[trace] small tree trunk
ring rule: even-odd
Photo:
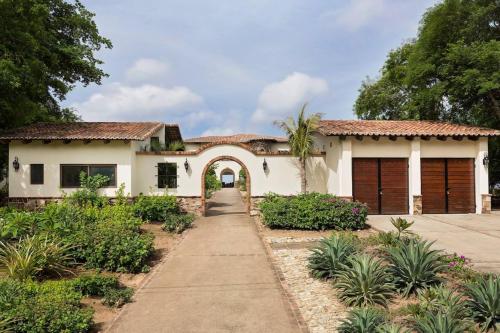
[[[307,192],[307,188],[306,169],[306,163],[305,159],[301,159],[300,162],[300,168],[301,186],[301,191],[302,193],[306,193]]]

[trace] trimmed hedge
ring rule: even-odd
[[[332,195],[315,193],[309,193],[290,197],[286,197],[273,194],[268,194],[260,204],[260,209],[263,217],[263,221],[265,225],[271,228],[315,230],[324,230],[328,229],[343,230],[356,230],[366,227],[367,210],[366,206],[358,202],[350,202]]]

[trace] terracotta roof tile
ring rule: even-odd
[[[283,143],[288,141],[285,137],[270,136],[266,135],[252,134],[234,134],[236,135],[220,136],[208,136],[191,138],[184,141],[187,143],[248,143],[254,141],[264,141],[283,142]]]
[[[150,136],[160,129],[165,124],[158,122],[76,122],[72,123],[38,123],[15,129],[0,135],[0,140],[143,140]],[[178,126],[166,124],[166,129],[167,135],[173,139],[181,140],[180,132]]]
[[[322,120],[318,130],[321,134],[329,136],[350,135],[373,136],[371,135],[380,136],[500,136],[500,131],[492,129],[433,121],[420,121],[406,120],[402,121],[392,120]]]

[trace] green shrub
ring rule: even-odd
[[[6,275],[14,279],[23,280],[29,279],[43,275],[54,274],[60,275],[66,272],[70,272],[68,267],[72,265],[73,261],[69,251],[70,247],[59,241],[52,240],[45,236],[37,235],[22,238],[18,243],[12,243],[0,242],[0,270],[6,273]]]
[[[11,210],[4,212],[0,215],[0,239],[5,240],[14,240],[32,234],[34,230],[36,225],[35,220],[36,214],[32,212]]]
[[[407,220],[400,217],[396,217],[398,218],[391,218],[391,223],[397,231],[397,238],[400,239],[402,235],[406,235],[413,234],[408,230],[414,223],[414,221],[410,222],[407,221]]]
[[[168,214],[164,218],[164,222],[162,226],[163,230],[170,232],[174,232],[180,234],[186,229],[190,228],[195,218],[194,214]]]
[[[264,224],[271,228],[298,229],[321,230],[329,229],[342,230],[355,230],[364,228],[366,225],[367,207],[362,204],[357,202],[349,202],[329,194],[309,193],[307,194],[302,194],[292,197],[285,197],[273,194],[267,195],[260,205],[260,209],[263,217]]]
[[[92,205],[97,206],[101,206],[105,205],[109,200],[105,197],[101,196],[98,192],[99,189],[107,184],[110,180],[110,178],[106,176],[98,174],[94,176],[89,176],[82,172],[80,174],[80,182],[81,188],[74,192],[70,194],[67,198],[71,203],[79,206]]]
[[[448,313],[452,318],[463,319],[469,315],[462,296],[442,286],[437,286],[422,290],[418,294],[418,304],[422,310],[418,311],[420,315],[425,315],[430,312],[435,313]]]
[[[338,330],[341,333],[369,333],[376,332],[377,328],[381,326],[385,322],[385,318],[383,314],[380,310],[368,307],[362,307],[353,309],[349,312],[347,318],[342,321],[340,326]]]
[[[70,284],[64,281],[60,282],[53,281],[40,284],[35,282],[23,283],[8,279],[4,279],[0,281],[0,317],[11,320],[9,330],[15,332],[44,333],[76,332],[74,333],[87,332],[91,329],[93,311],[89,308],[82,308],[80,302],[81,298],[81,294],[73,290]]]
[[[467,307],[470,309],[473,319],[480,324],[484,331],[492,328],[496,330],[498,321],[500,323],[500,277],[496,276],[492,276],[480,279],[478,283],[474,284],[468,284],[466,294],[470,298],[467,302]]]
[[[146,221],[163,221],[165,217],[171,214],[175,214],[179,213],[179,206],[176,197],[166,194],[164,195],[152,196],[148,196],[140,195],[135,201],[133,208],[136,216]]]
[[[391,232],[379,232],[375,234],[370,235],[366,240],[366,243],[370,245],[378,246],[380,245],[384,247],[394,247],[400,244],[400,240],[395,232],[389,231]]]
[[[109,275],[97,274],[87,274],[78,277],[72,280],[73,288],[85,296],[96,296],[103,297],[108,289],[119,289],[120,285],[117,277]]]
[[[394,291],[394,285],[390,282],[391,278],[386,267],[383,266],[382,261],[368,255],[357,255],[350,258],[348,266],[345,266],[344,269],[337,274],[335,286],[339,293],[339,298],[345,303],[350,306],[354,306],[379,305],[386,306]]]
[[[341,266],[348,264],[348,258],[357,252],[357,248],[352,237],[347,237],[343,235],[333,235],[332,237],[321,240],[320,245],[313,249],[312,248],[312,253],[309,258],[309,262],[308,266],[314,278],[327,279],[333,278],[338,272]]]
[[[82,256],[85,260],[85,266],[88,268],[105,269],[110,271],[135,273],[149,271],[149,266],[145,263],[154,250],[153,243],[153,236],[149,234],[141,234],[126,228],[110,224],[101,223],[91,232],[81,236],[83,240]]]
[[[120,307],[125,304],[130,302],[135,290],[131,288],[107,288],[104,293],[102,303],[107,306],[114,307]]]
[[[436,284],[441,281],[438,274],[446,270],[446,265],[443,260],[443,256],[441,252],[437,250],[431,250],[432,242],[422,241],[411,239],[409,241],[400,243],[397,247],[388,248],[388,259],[390,262],[390,268],[391,272],[394,277],[394,281],[399,291],[405,296],[415,292],[422,288],[426,288]]]
[[[461,320],[450,315],[445,313],[440,312],[436,313],[431,312],[427,312],[424,316],[416,318],[415,330],[420,333],[458,333],[469,332],[471,328],[468,322]]]

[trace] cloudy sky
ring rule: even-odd
[[[111,39],[114,45],[113,49],[100,52],[99,57],[104,60],[103,69],[111,75],[99,86],[77,87],[68,97],[63,105],[74,107],[86,121],[140,121],[155,120],[180,124],[184,137],[214,134],[228,134],[241,132],[280,133],[272,124],[272,120],[281,119],[297,110],[303,102],[308,102],[310,111],[324,113],[326,119],[353,119],[353,107],[361,82],[366,76],[375,77],[389,50],[416,35],[419,21],[422,15],[437,0],[177,0],[104,0],[83,0],[84,5],[96,14],[95,19],[102,35]]]

